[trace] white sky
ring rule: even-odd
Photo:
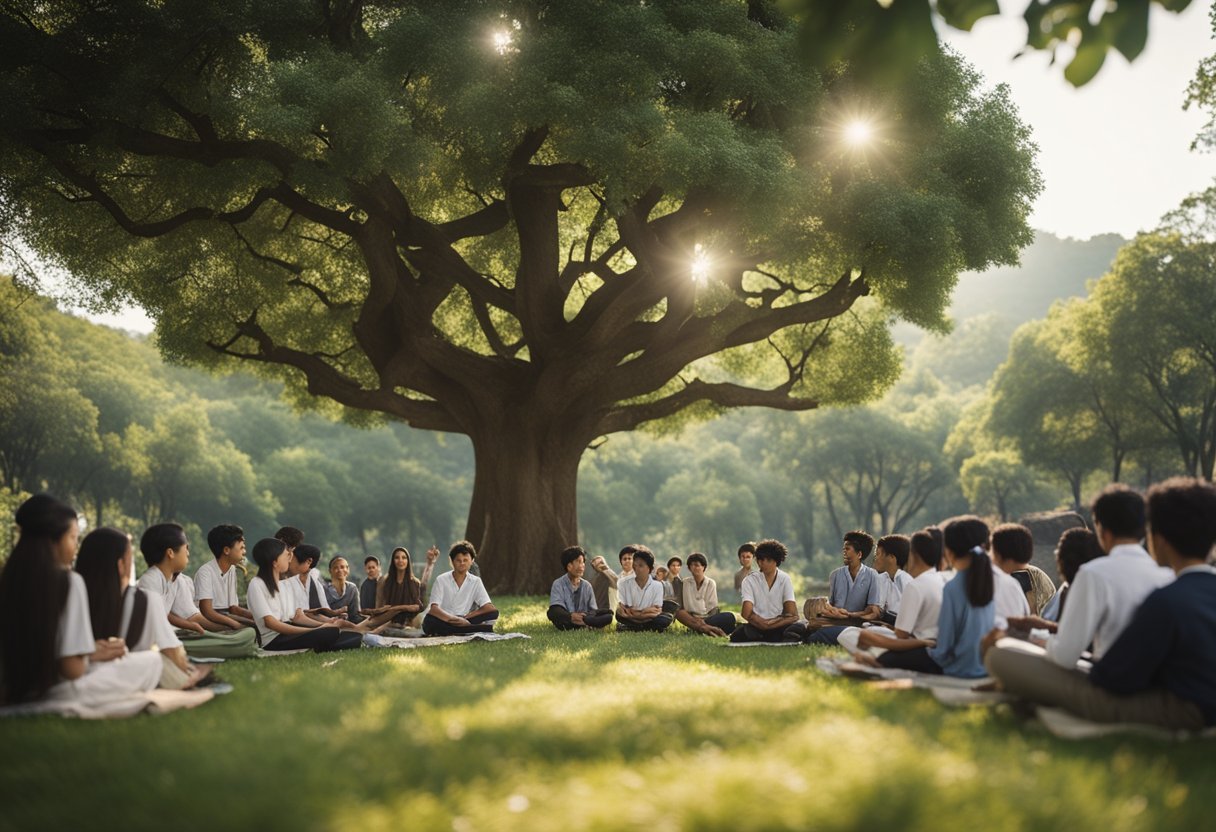
[[[1182,110],[1186,89],[1201,59],[1216,51],[1209,15],[1213,0],[1196,0],[1179,16],[1153,6],[1147,48],[1132,65],[1112,50],[1099,76],[1078,91],[1062,79],[1063,59],[1051,68],[1047,54],[1035,53],[1012,59],[1025,41],[1025,25],[1020,16],[1028,0],[1004,0],[1005,15],[980,21],[970,34],[946,28],[944,39],[976,66],[991,83],[1007,83],[1024,121],[1033,127],[1045,187],[1030,221],[1034,227],[1064,236],[1082,239],[1112,231],[1129,237],[1153,224],[1189,193],[1204,189],[1216,179],[1216,155],[1190,152],[1190,144],[1206,119],[1202,112]],[[152,323],[141,310],[132,309],[110,315],[88,315],[98,322],[142,332],[152,331]]]
[[[944,38],[993,83],[1006,83],[1024,121],[1033,128],[1046,187],[1030,220],[1034,227],[1063,236],[1085,239],[1109,231],[1129,237],[1153,225],[1188,194],[1208,187],[1216,176],[1216,155],[1190,152],[1190,144],[1206,120],[1202,111],[1182,111],[1187,87],[1201,59],[1216,51],[1209,15],[1213,0],[1196,0],[1180,15],[1152,6],[1147,47],[1132,65],[1112,49],[1097,77],[1078,90],[1063,79],[1064,49],[1056,66],[1048,66],[1049,54],[1033,52],[1011,61],[1025,40],[1025,24],[1019,15],[1027,0],[1002,0],[1007,13],[978,22],[971,33],[948,29]]]

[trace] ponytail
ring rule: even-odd
[[[971,563],[966,572],[966,592],[969,604],[973,607],[983,607],[992,602],[994,595],[994,579],[992,563],[987,553],[980,546],[976,546],[970,551]]]

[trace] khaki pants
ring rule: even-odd
[[[256,634],[253,628],[246,627],[239,630],[228,632],[208,632],[202,635],[189,631],[178,630],[177,634],[186,650],[188,656],[192,658],[218,658],[229,659],[254,657],[257,648],[255,640]]]
[[[1043,649],[1023,641],[1005,637],[988,651],[985,662],[990,674],[998,679],[1008,693],[1042,705],[1061,708],[1090,721],[1104,723],[1131,723],[1164,727],[1170,729],[1200,730],[1205,727],[1203,715],[1197,705],[1179,698],[1165,689],[1156,688],[1132,695],[1120,695],[1109,692],[1091,683],[1087,675],[1080,670],[1063,668],[1048,659]]]

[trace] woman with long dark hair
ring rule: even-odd
[[[282,541],[266,537],[255,544],[252,551],[253,560],[258,567],[258,575],[248,585],[248,605],[260,635],[262,649],[270,651],[312,649],[318,652],[357,648],[362,645],[362,634],[354,631],[342,631],[332,624],[316,624],[302,615],[293,593],[279,583],[288,573],[291,553]]]
[[[161,598],[131,585],[133,553],[130,536],[114,528],[102,527],[92,531],[82,540],[74,569],[84,578],[88,594],[91,623],[95,639],[121,638],[132,653],[147,651],[156,646],[163,663],[160,687],[174,689],[191,688],[210,674],[210,669],[190,664],[182,643],[169,623]]]
[[[368,628],[387,635],[393,635],[406,628],[423,609],[425,586],[413,575],[411,554],[402,546],[393,550],[385,575],[377,583],[375,609],[362,611],[367,618],[365,623]]]
[[[83,577],[70,570],[78,539],[78,519],[75,510],[48,494],[38,494],[19,506],[15,518],[21,533],[0,575],[0,662],[3,668],[3,702],[16,704],[47,698],[75,700],[96,705],[157,687],[163,662],[155,653],[129,654],[121,638],[95,639],[91,623],[88,594]]]
[[[936,643],[903,652],[888,651],[877,659],[882,666],[968,678],[979,678],[987,675],[981,657],[981,641],[995,627],[994,582],[993,566],[988,554],[989,526],[976,516],[963,516],[944,522],[943,527],[943,551],[956,573],[943,590]]]

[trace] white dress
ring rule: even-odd
[[[87,662],[86,673],[76,680],[61,680],[48,691],[46,699],[78,701],[87,706],[98,706],[155,688],[161,677],[163,662],[158,652],[143,651],[129,653],[122,658],[105,662]],[[96,647],[89,614],[87,589],[83,578],[77,572],[69,572],[69,592],[60,620],[56,643],[56,658],[93,654]]]

